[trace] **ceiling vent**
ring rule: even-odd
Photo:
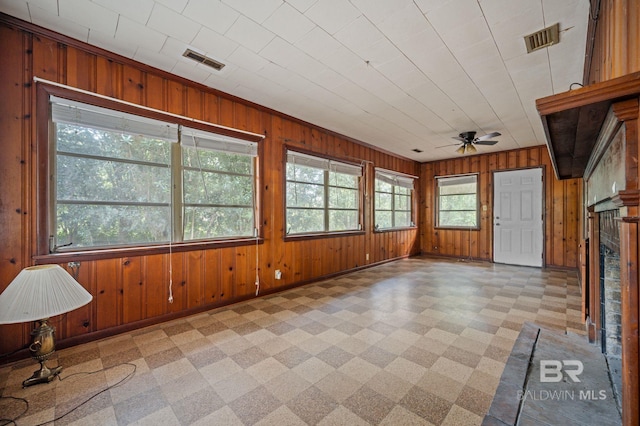
[[[190,49],[186,49],[183,56],[213,68],[219,71],[226,65],[213,59],[193,51]]]
[[[526,36],[524,38],[527,49],[527,53],[559,43],[559,23],[556,24],[534,33]]]

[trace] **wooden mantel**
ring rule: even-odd
[[[536,106],[540,114],[546,135],[549,151],[557,179],[582,178],[606,116],[612,104],[627,99],[640,96],[640,71],[624,76],[536,100]]]

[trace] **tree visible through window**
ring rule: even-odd
[[[437,227],[457,227],[474,228],[478,227],[477,174],[470,175],[447,177],[437,177]]]
[[[414,182],[414,178],[384,170],[376,170],[375,191],[375,230],[409,227],[414,225],[412,218],[412,195]]]
[[[254,164],[257,151],[255,143],[193,129],[181,128],[177,125],[52,97],[52,116],[55,136],[53,166],[55,181],[52,191],[51,224],[56,247],[78,248],[149,244],[177,241],[254,236]]]
[[[359,186],[362,167],[304,154],[292,151],[287,152],[286,180],[286,234],[333,232],[356,230],[360,230],[360,193]]]

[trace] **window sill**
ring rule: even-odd
[[[352,236],[365,235],[365,231],[358,230],[354,231],[329,232],[325,233],[310,233],[290,235],[285,236],[284,239],[285,242],[291,241],[308,240],[315,239],[332,238],[339,237]]]
[[[379,229],[372,231],[375,233],[382,233],[393,232],[402,231],[413,230],[417,230],[417,226],[406,226],[408,227],[403,227],[385,228]]]
[[[433,228],[439,230],[466,230],[479,231],[481,228],[478,226],[468,227],[470,226],[437,226]]]
[[[154,245],[131,247],[123,247],[61,252],[43,255],[38,255],[33,257],[35,264],[42,264],[61,263],[75,261],[87,261],[127,257],[142,256],[159,254],[183,252],[231,247],[260,244],[264,242],[264,238],[239,238],[237,239],[229,239],[210,241],[184,242],[169,244]]]

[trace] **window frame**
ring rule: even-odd
[[[373,212],[373,232],[378,233],[398,231],[417,228],[416,221],[416,185],[419,177],[411,175],[378,167],[374,168],[372,212]],[[396,183],[386,182],[392,185],[391,200],[392,205],[390,210],[379,210],[382,211],[390,211],[392,216],[392,227],[379,228],[376,222],[376,214],[378,210],[376,201],[378,192],[376,188],[376,183],[379,174],[385,175],[389,178],[395,178],[397,182],[411,180],[412,184],[409,196],[409,204],[410,208],[409,213],[410,221],[410,225],[395,226],[395,216],[397,211],[405,212],[406,210],[395,209],[396,187],[406,187]]]
[[[171,250],[177,252],[218,247],[237,246],[262,243],[262,199],[259,192],[263,157],[262,153],[264,136],[254,133],[202,121],[105,96],[92,93],[49,82],[39,81],[36,84],[36,152],[37,164],[35,172],[36,230],[36,242],[34,260],[38,263],[102,259],[116,256],[145,255],[169,252]],[[257,143],[257,157],[253,160],[254,168],[254,228],[258,230],[257,235],[228,238],[224,237],[200,240],[175,241],[175,226],[173,230],[172,241],[108,246],[84,247],[56,252],[51,251],[54,233],[52,211],[55,203],[52,199],[53,191],[56,185],[52,161],[56,162],[55,155],[52,151],[55,137],[51,113],[50,101],[52,97],[60,98],[134,115],[180,125],[201,131]],[[183,174],[181,156],[178,174]],[[173,193],[171,201],[173,211]]]
[[[363,165],[358,163],[294,147],[285,144],[283,148],[283,184],[282,195],[283,217],[283,238],[285,241],[307,239],[323,238],[350,235],[361,235],[365,234],[364,227],[364,189],[363,191],[365,169]],[[292,234],[287,234],[287,185],[289,181],[287,178],[287,173],[288,155],[289,151],[307,156],[313,157],[323,161],[341,163],[350,166],[360,167],[362,173],[358,178],[357,193],[358,203],[358,215],[359,229],[347,230],[333,230],[301,232]],[[331,186],[328,181],[329,170],[325,170],[322,186],[325,202],[325,207],[316,209],[324,211],[323,216],[326,228],[328,216],[333,209],[329,208],[329,189]]]
[[[434,221],[435,224],[434,229],[473,230],[481,230],[480,215],[480,178],[479,173],[466,173],[463,174],[435,176],[434,180],[435,188],[434,192],[435,196]],[[462,226],[440,225],[440,190],[439,179],[450,179],[463,178],[465,177],[474,177],[476,190],[475,193],[475,226]],[[471,210],[444,210],[447,211],[473,211]],[[464,194],[465,195],[469,195],[472,193]]]

